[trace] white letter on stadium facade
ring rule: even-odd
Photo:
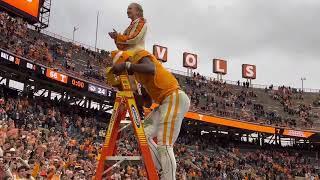
[[[166,52],[166,48],[162,48],[158,46],[156,46],[157,54],[159,59],[164,59],[164,56]]]
[[[224,73],[225,71],[225,69],[220,68],[220,65],[221,61],[220,60],[216,60],[216,71],[219,72]]]
[[[253,72],[254,67],[252,66],[247,66],[246,69],[246,75],[249,77],[254,77],[254,70]]]
[[[190,54],[189,53],[186,57],[186,61],[188,66],[193,67],[195,66],[197,62],[196,63],[196,59],[194,55]]]

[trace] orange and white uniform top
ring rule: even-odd
[[[134,53],[135,52],[146,49],[145,48],[145,39],[147,32],[147,24],[145,19],[141,17],[131,22],[130,26],[125,30],[123,34],[118,34],[117,39],[116,37],[115,42],[116,44],[118,49],[124,51],[130,51]]]
[[[133,64],[138,64],[144,57],[148,57],[149,60],[151,60],[155,67],[155,70],[154,75],[147,75],[143,73],[140,73],[134,72],[134,75],[137,81],[141,84],[142,84],[145,89],[150,96],[156,103],[161,104],[164,99],[180,88],[179,84],[175,77],[166,69],[163,67],[161,63],[157,60],[155,56],[144,50],[138,52],[133,56],[132,61]]]

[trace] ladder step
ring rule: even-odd
[[[121,119],[120,124],[130,124],[132,122],[129,120],[122,120]]]
[[[110,161],[125,161],[123,160],[130,161],[140,161],[142,159],[141,156],[107,156],[106,159]]]

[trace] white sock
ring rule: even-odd
[[[158,153],[159,153],[162,170],[161,176],[161,180],[175,180],[176,178],[176,169],[177,167],[175,158],[173,148],[172,146],[158,145]]]
[[[151,153],[154,164],[156,167],[159,172],[162,168],[161,169],[160,159],[157,148],[158,145],[154,142],[152,134],[152,129],[154,128],[150,127],[146,127],[148,128],[145,128],[145,133],[147,140],[150,150],[150,154]]]

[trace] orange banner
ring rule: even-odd
[[[199,113],[190,112],[186,112],[188,113],[184,116],[187,118],[206,122],[216,124],[221,125],[238,128],[243,129],[250,130],[258,132],[262,132],[274,134],[275,132],[275,128],[266,126],[258,125],[245,122],[243,122],[235,120],[231,120],[223,118],[210,116],[198,114]]]
[[[12,6],[35,17],[38,17],[39,11],[39,0],[1,0]]]

